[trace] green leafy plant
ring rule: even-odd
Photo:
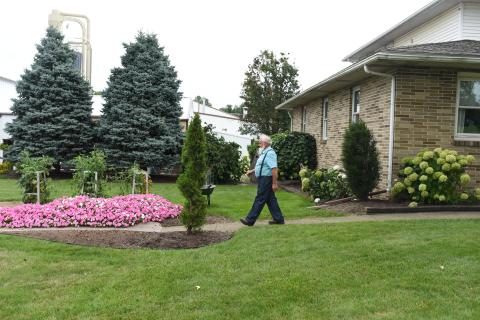
[[[343,166],[346,172],[348,185],[353,194],[362,201],[368,200],[369,194],[378,184],[380,173],[379,153],[372,133],[363,121],[358,121],[351,124],[345,133],[342,148],[342,158]]]
[[[214,127],[210,124],[204,126],[204,131],[206,140],[207,152],[207,165],[211,171],[211,178],[214,183],[221,184],[232,184],[237,183],[240,179],[241,175],[245,172],[242,167],[240,147],[237,143],[224,141],[226,140],[222,137],[218,137],[213,131]]]
[[[181,157],[183,167],[183,171],[177,179],[177,185],[186,200],[180,218],[183,225],[187,228],[187,232],[190,233],[201,228],[205,221],[206,209],[206,199],[202,196],[201,189],[205,181],[205,177],[207,169],[207,155],[205,137],[198,112],[193,119],[188,129]]]
[[[339,199],[351,196],[351,192],[348,187],[345,172],[337,167],[325,169],[311,170],[305,167],[300,170],[299,175],[302,182],[302,190],[309,193],[311,197],[315,202],[332,200],[333,199]]]
[[[473,191],[465,190],[471,180],[470,176],[466,172],[466,168],[474,162],[475,158],[470,155],[460,155],[457,151],[439,148],[432,150],[427,150],[420,152],[415,156],[406,158],[402,160],[402,165],[399,171],[399,179],[394,185],[392,189],[392,195],[397,198],[407,198],[411,200],[410,206],[415,207],[418,203],[437,204],[448,204],[466,202],[476,200],[480,200],[480,187]]]
[[[48,182],[48,177],[54,161],[53,158],[45,156],[39,157],[31,157],[29,153],[23,150],[20,155],[20,160],[17,164],[18,169],[20,174],[20,178],[18,182],[21,187],[23,192],[22,201],[25,203],[33,203],[37,202],[37,196],[35,195],[37,192],[37,172],[40,172],[40,203],[44,203],[48,202],[50,192]]]
[[[73,182],[76,194],[88,195],[94,197],[100,197],[105,195],[105,185],[106,159],[105,155],[103,151],[95,150],[88,155],[78,155],[73,161],[75,165],[75,172],[73,176]],[[95,180],[95,172],[97,176]]]
[[[121,172],[118,179],[121,183],[121,189],[123,194],[128,194],[132,193],[137,194],[147,194],[147,184],[148,186],[148,190],[151,194],[152,186],[152,181],[149,175],[148,180],[146,182],[146,171],[142,170],[138,164],[133,164],[127,171]]]
[[[315,139],[311,134],[296,132],[292,132],[290,133],[280,133],[272,136],[272,148],[276,151],[278,159],[279,174],[281,179],[286,180],[286,179],[291,180],[298,178],[298,174],[302,166],[312,169],[316,168],[317,164],[316,145]]]

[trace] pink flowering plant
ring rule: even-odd
[[[119,228],[131,226],[144,222],[160,222],[168,218],[173,218],[178,216],[182,209],[180,205],[174,204],[160,196],[151,194],[137,195],[119,196],[111,198],[91,198],[87,196],[79,196],[71,198],[59,198],[45,205],[33,204],[26,204],[11,208],[0,208],[0,227],[7,228],[37,228],[60,227],[110,227]]]

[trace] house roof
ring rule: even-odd
[[[407,33],[438,15],[462,2],[466,0],[435,0],[408,17],[398,24],[351,53],[343,59],[345,61],[356,62],[367,56],[372,54],[391,43],[397,38]],[[480,2],[480,0],[468,0],[468,2]]]
[[[327,96],[330,93],[349,86],[357,85],[361,80],[372,76],[364,71],[364,66],[368,65],[373,70],[379,72],[391,72],[393,69],[404,66],[417,67],[433,67],[467,69],[471,71],[480,71],[480,41],[459,41],[444,43],[419,45],[392,49],[386,49],[376,53],[348,67],[307,89],[279,105],[275,108],[283,110],[290,110],[296,107],[305,105],[313,100]]]
[[[433,43],[408,46],[393,48],[389,48],[382,50],[383,52],[396,53],[412,53],[421,54],[419,53],[428,54],[444,55],[455,56],[476,57],[480,56],[480,41],[468,40],[460,40],[456,41],[437,43]]]

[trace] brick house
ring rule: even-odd
[[[406,156],[410,156],[426,148],[442,147],[455,149],[460,152],[475,155],[478,159],[470,171],[475,182],[480,185],[480,1],[438,0],[421,9],[394,27],[349,55],[344,60],[353,64],[279,105],[277,109],[288,111],[292,119],[292,130],[306,132],[315,136],[317,143],[317,154],[319,167],[330,167],[341,163],[341,147],[345,130],[352,121],[362,119],[375,135],[380,153],[382,171],[379,189],[389,189],[396,178],[401,159]]]

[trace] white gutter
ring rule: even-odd
[[[290,119],[290,130],[292,133],[293,129],[293,118],[290,111],[287,111],[287,113]]]
[[[387,191],[390,192],[392,186],[393,166],[393,156],[394,134],[394,128],[395,106],[395,95],[396,85],[395,76],[385,73],[376,72],[369,69],[367,63],[364,66],[364,71],[369,74],[390,78],[391,80],[391,94],[390,98],[389,133],[388,161],[387,187]]]

